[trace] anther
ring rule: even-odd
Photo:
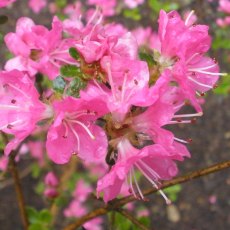
[[[8,129],[12,129],[13,127],[13,125],[9,124],[7,126]]]
[[[218,84],[214,84],[213,89],[216,89],[218,86]]]
[[[138,82],[135,78],[134,81],[135,85],[138,85]]]
[[[188,138],[187,141],[188,143],[192,143],[193,140],[190,138]]]
[[[15,104],[16,102],[15,98],[14,100],[13,98],[11,101],[12,104]]]

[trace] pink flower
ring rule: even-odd
[[[9,154],[13,150],[17,148],[18,144],[22,141],[35,130],[37,122],[45,118],[49,117],[52,113],[47,106],[39,101],[39,95],[33,83],[25,73],[15,70],[8,72],[0,72],[0,111],[1,109],[0,118],[0,129],[4,132],[15,136],[7,145],[5,149],[5,154]]]
[[[167,151],[161,146],[156,144],[154,145],[147,146],[140,150],[135,148],[131,145],[127,139],[123,139],[118,145],[118,153],[119,159],[109,172],[103,178],[98,181],[97,186],[97,193],[104,192],[104,201],[107,202],[115,198],[120,192],[122,185],[126,180],[129,185],[130,189],[134,196],[140,196],[140,198],[144,199],[142,192],[136,178],[135,174],[135,170],[140,171],[152,185],[154,187],[159,188],[159,180],[168,180],[177,174],[177,168],[171,157],[169,156]]]
[[[0,157],[0,170],[2,171],[6,171],[8,166],[9,158],[8,157],[3,155],[3,156]]]
[[[107,138],[103,130],[99,126],[95,125],[95,121],[106,112],[106,108],[102,102],[98,100],[93,100],[89,102],[78,99],[72,97],[68,97],[60,101],[54,102],[55,118],[54,122],[49,129],[47,137],[46,147],[47,149],[48,155],[55,163],[62,164],[67,163],[70,159],[73,154],[77,154],[81,159],[92,162],[100,160],[104,157],[107,150]]]
[[[46,27],[34,24],[34,23],[31,19],[23,17],[18,20],[16,28],[16,33],[8,33],[5,37],[5,41],[8,48],[16,57],[11,59],[5,65],[6,70],[10,70],[14,68],[24,71],[28,71],[33,77],[38,71],[44,74],[49,76],[50,79],[53,79],[58,76],[59,72],[60,66],[64,64],[76,64],[70,56],[68,51],[72,44],[72,40],[66,39],[62,39],[62,24],[55,16],[52,24],[52,29],[49,31]]]
[[[93,5],[93,6],[95,5],[101,7],[102,11],[102,14],[105,16],[113,16],[115,13],[116,0],[109,0],[111,1],[103,0],[87,0],[88,5]]]
[[[27,145],[29,149],[31,156],[37,160],[38,160],[38,162],[41,167],[44,166],[45,162],[44,156],[45,148],[44,141],[40,141],[39,140],[35,141],[31,141],[27,142]]]
[[[73,194],[73,195],[78,201],[82,202],[86,201],[87,198],[89,194],[93,191],[91,186],[84,181],[85,180],[79,179],[81,180],[78,180],[74,191]]]
[[[58,196],[58,192],[56,188],[51,187],[47,187],[46,189],[45,187],[44,193],[43,193],[45,197],[52,199],[56,198]]]
[[[16,1],[17,0],[1,0],[0,3],[0,8],[4,7]]]
[[[124,1],[126,5],[130,8],[134,8],[138,6],[139,5],[143,4],[145,0],[126,0]]]
[[[45,185],[46,185],[50,187],[57,187],[59,183],[58,179],[54,173],[53,172],[49,172],[45,177],[45,181],[44,179]]]
[[[47,4],[47,0],[29,0],[29,4],[28,2],[30,8],[32,9],[34,13],[38,14]]]
[[[79,201],[75,199],[70,203],[70,204],[64,211],[64,215],[67,217],[80,217],[86,214],[87,212],[87,208]]]
[[[228,0],[219,0],[219,11],[226,12],[224,13],[229,13],[230,15],[230,1]]]
[[[141,61],[135,60],[130,60],[126,58],[121,58],[116,57],[114,58],[104,57],[102,61],[102,66],[105,71],[107,75],[108,82],[112,89],[108,89],[108,88],[95,82],[95,84],[90,84],[86,90],[81,92],[81,97],[85,99],[90,98],[94,98],[96,97],[105,102],[109,111],[110,111],[115,122],[119,122],[123,120],[132,105],[140,106],[144,106],[152,103],[152,97],[153,97],[150,93],[148,85],[149,77],[149,73],[148,68],[146,63]]]

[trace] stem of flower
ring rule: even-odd
[[[227,168],[230,168],[230,160],[228,161],[222,162],[205,168],[203,169],[194,171],[187,174],[168,181],[163,182],[160,188],[158,189],[153,188],[145,190],[142,194],[146,196],[155,193],[160,189],[162,189],[173,186],[177,184],[181,184],[191,180],[194,179],[205,176],[209,174],[217,172]],[[81,226],[88,221],[98,216],[104,215],[105,214],[112,210],[116,210],[120,208],[122,206],[126,204],[136,200],[136,198],[132,195],[119,199],[115,199],[108,204],[103,207],[96,209],[85,215],[73,223],[68,225],[62,229],[65,230],[74,230]]]

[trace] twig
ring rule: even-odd
[[[13,178],[8,178],[10,179],[4,179],[0,180],[0,190],[5,189],[5,188],[14,184],[14,182]],[[19,174],[19,179],[21,180],[26,177],[30,174],[32,170],[30,166],[26,168],[20,173]]]
[[[116,199],[112,201],[108,204],[101,208],[99,208],[87,214],[73,223],[66,226],[63,230],[74,230],[76,229],[88,221],[98,216],[99,216],[103,215],[112,210],[115,210],[132,201],[136,200],[136,198],[132,195],[129,196],[121,199]],[[222,162],[197,171],[191,172],[186,175],[178,177],[172,180],[163,182],[161,188],[162,189],[173,186],[177,184],[181,184],[186,182],[209,174],[214,173],[219,171],[230,167],[230,160],[228,161]],[[149,189],[144,191],[143,194],[146,196],[157,192],[159,190],[152,188],[154,189]]]
[[[23,194],[20,180],[16,164],[15,159],[16,156],[23,143],[21,143],[16,150],[12,151],[9,157],[9,166],[8,166],[13,178],[16,195],[20,213],[21,219],[25,230],[28,230],[29,223],[25,207],[25,202]],[[2,137],[5,144],[6,143],[8,142],[8,138],[6,134],[4,133],[2,133]]]
[[[134,217],[126,210],[122,209],[118,209],[117,212],[118,212],[122,215],[128,219],[135,225],[138,227],[140,228],[138,229],[145,230],[150,230],[140,222]],[[152,227],[151,229],[153,230]]]
[[[25,203],[23,194],[22,189],[18,172],[14,158],[14,155],[11,155],[9,159],[10,164],[9,165],[9,169],[11,172],[14,182],[15,189],[18,203],[19,208],[22,221],[23,225],[25,230],[29,229],[28,228],[29,223],[28,220],[25,207]]]

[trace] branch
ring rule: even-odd
[[[29,224],[26,212],[25,205],[24,197],[22,191],[22,189],[18,172],[14,158],[14,155],[11,155],[9,158],[9,163],[10,161],[9,168],[9,169],[11,172],[14,182],[15,189],[18,203],[19,208],[22,221],[25,230],[29,229],[28,228],[28,226]]]
[[[12,151],[9,157],[9,169],[12,175],[13,180],[18,204],[22,222],[25,230],[27,230],[29,225],[29,223],[27,215],[25,206],[25,202],[22,190],[22,188],[19,175],[16,164],[15,159],[16,156],[22,144],[23,143],[21,143],[16,150]],[[4,133],[2,133],[2,137],[5,144],[8,142],[8,138],[6,134]]]
[[[63,230],[74,230],[76,229],[88,221],[98,216],[99,216],[103,215],[112,210],[115,210],[126,204],[135,200],[137,199],[132,195],[131,195],[124,198],[118,199],[116,199],[112,201],[108,204],[101,208],[99,208],[87,214],[73,223],[66,226]],[[172,180],[163,182],[161,188],[159,189],[162,189],[187,182],[188,181],[213,173],[217,172],[230,167],[230,160],[228,161],[222,162],[197,171],[191,172],[186,175],[178,177]],[[146,196],[155,193],[159,190],[158,189],[152,188],[153,189],[147,189],[142,193]]]
[[[128,219],[135,225],[138,227],[139,227],[139,229],[143,230],[147,230],[149,229],[145,226],[134,217],[126,210],[122,209],[118,209],[117,212],[118,212],[122,215]],[[152,227],[151,229],[153,230]]]

